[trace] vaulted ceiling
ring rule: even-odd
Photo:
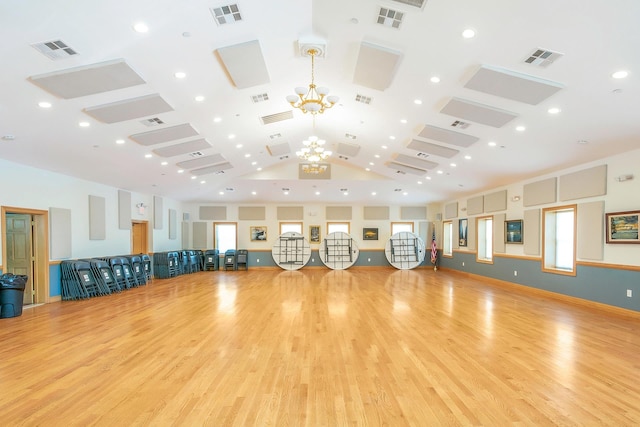
[[[190,201],[224,203],[305,202],[391,204],[420,204],[451,199],[640,147],[639,90],[640,3],[636,0],[542,0],[535,2],[504,0],[284,0],[235,2],[147,0],[102,2],[61,0],[0,2],[0,22],[3,30],[0,111],[0,158],[136,192]],[[305,54],[310,47],[317,48],[313,81],[341,99],[322,114],[306,114],[289,104],[285,98],[311,83],[311,57]],[[296,153],[311,135],[326,141],[325,148],[333,152],[321,174],[306,173]],[[625,79],[613,74],[617,71],[627,71]],[[139,33],[138,23],[144,23],[148,29]]]

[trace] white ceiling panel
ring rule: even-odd
[[[227,74],[237,89],[242,89],[269,83],[270,79],[269,75],[260,44],[258,40],[254,40],[248,42],[229,46],[217,49],[216,52]]]
[[[424,176],[428,171],[421,169],[402,164],[395,162],[387,162],[386,166],[398,172],[407,173],[420,176]]]
[[[465,85],[464,87],[489,94],[525,103],[532,105],[536,105],[550,97],[565,87],[559,83],[501,68],[483,65],[474,74]]]
[[[288,142],[284,142],[282,143],[271,145],[267,145],[267,149],[270,155],[273,156],[277,157],[291,153],[291,149],[289,144]]]
[[[475,102],[453,97],[439,112],[477,123],[499,128],[505,125],[519,116],[515,113]]]
[[[153,116],[174,110],[159,94],[148,95],[87,108],[83,110],[95,119],[105,123],[115,123],[138,118]]]
[[[207,149],[212,147],[206,139],[198,139],[196,140],[190,141],[178,144],[168,146],[152,150],[152,152],[159,156],[164,157],[172,157],[195,152]]]
[[[227,161],[221,154],[215,154],[213,155],[205,156],[190,160],[179,162],[176,165],[180,167],[186,169],[191,169],[200,167],[208,165],[218,164]]]
[[[226,162],[225,163],[217,164],[216,165],[192,170],[189,172],[192,174],[198,176],[210,174],[217,173],[234,168],[230,163]]]
[[[356,84],[373,89],[383,91],[389,87],[393,81],[402,56],[401,52],[396,51],[365,42],[361,42],[360,48],[356,64],[353,81]]]
[[[28,79],[43,89],[63,99],[69,99],[126,88],[147,83],[122,59],[115,60],[98,63],[32,76]]]
[[[406,147],[420,152],[442,157],[449,158],[454,156],[459,153],[459,150],[453,149],[435,144],[414,139],[409,142],[408,146]]]
[[[180,139],[192,137],[198,135],[197,131],[188,123],[178,125],[141,133],[130,135],[129,138],[142,145],[147,146],[159,144]]]
[[[429,125],[425,125],[421,132],[418,135],[419,137],[462,147],[469,147],[480,139],[474,136]]]
[[[395,162],[405,164],[417,168],[425,170],[437,168],[438,163],[402,154],[396,154],[394,157]]]
[[[355,144],[344,143],[340,143],[339,142],[336,150],[336,153],[346,156],[351,157],[356,156],[359,152],[361,148],[359,145]]]

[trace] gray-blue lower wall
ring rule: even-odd
[[[456,270],[505,281],[586,300],[605,304],[635,311],[640,311],[640,271],[620,268],[604,267],[578,264],[576,277],[550,273],[542,271],[540,261],[520,258],[494,256],[493,264],[480,263],[476,261],[475,253],[454,252],[453,257],[439,257],[439,266],[452,270]],[[627,290],[632,290],[632,297],[627,297]]]

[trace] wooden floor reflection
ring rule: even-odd
[[[4,425],[253,425],[261,426],[426,425],[609,425],[640,425],[640,323],[637,315],[549,298],[517,286],[499,286],[450,272],[427,269],[355,268],[341,271],[307,268],[296,271],[261,269],[204,272],[151,282],[148,286],[105,297],[83,301],[55,303],[26,309],[20,317],[0,320],[0,422]]]

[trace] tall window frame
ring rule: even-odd
[[[443,257],[453,257],[453,221],[443,221],[443,242],[442,246],[443,250]]]
[[[280,222],[279,225],[279,235],[281,235],[287,232],[295,232],[301,234],[303,234],[303,223],[301,222]]]
[[[577,208],[577,204],[546,208],[542,209],[542,271],[562,275],[576,276]]]
[[[327,222],[327,234],[330,234],[334,232],[343,232],[349,234],[350,234],[350,223],[348,222]]]
[[[414,223],[412,222],[391,222],[391,235],[393,235],[399,232],[409,232],[413,233],[414,231]]]
[[[476,261],[482,263],[493,264],[493,240],[494,236],[493,229],[493,216],[476,217],[476,240],[477,244]]]
[[[231,249],[236,250],[238,245],[238,227],[236,222],[213,222],[213,238],[214,248],[218,249],[221,254]]]

